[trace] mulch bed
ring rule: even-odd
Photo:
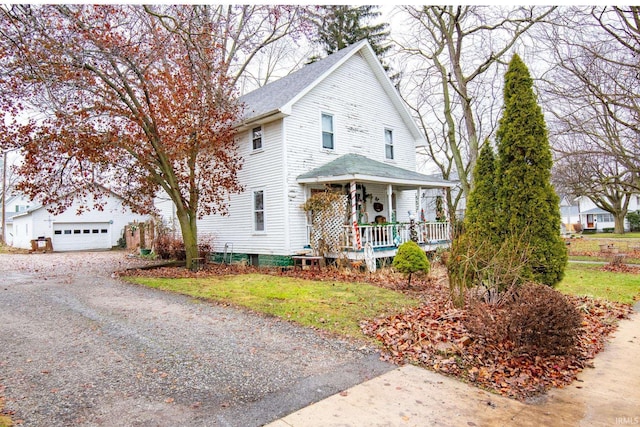
[[[201,271],[191,272],[183,268],[168,267],[144,271],[127,271],[127,275],[145,275],[157,277],[205,277],[210,275],[237,274],[256,272],[318,280],[365,282],[400,291],[420,299],[422,303],[418,308],[376,319],[363,321],[360,326],[364,334],[376,338],[382,345],[382,359],[399,365],[410,363],[453,377],[508,397],[523,400],[537,395],[555,387],[563,387],[573,382],[584,367],[591,367],[593,358],[603,349],[609,336],[616,328],[618,320],[627,318],[633,309],[628,305],[583,297],[567,296],[576,306],[583,316],[582,329],[575,354],[560,356],[539,356],[518,351],[509,341],[496,345],[487,345],[481,337],[473,336],[465,327],[465,319],[470,315],[469,304],[462,309],[454,307],[450,300],[446,274],[444,268],[436,264],[428,278],[412,278],[412,285],[409,289],[403,276],[385,270],[370,274],[355,270],[328,268],[320,270],[293,270],[269,269],[232,265],[208,265]],[[498,310],[488,305],[485,310]]]

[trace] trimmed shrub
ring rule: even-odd
[[[482,303],[471,304],[465,326],[472,336],[482,339],[487,345],[499,346],[508,341],[513,344],[513,353],[518,354],[526,353],[537,356],[564,355],[575,353],[582,326],[582,316],[576,307],[561,293],[545,285],[528,283],[510,291],[501,308]]]
[[[531,283],[527,283],[518,289],[515,299],[505,305],[507,316],[505,320],[508,337],[521,352],[532,352],[539,355],[561,355],[573,353],[576,348],[578,338],[582,325],[582,317],[577,308],[561,293],[547,286]]]
[[[418,244],[412,241],[407,241],[399,246],[396,256],[394,257],[392,265],[399,272],[408,276],[408,286],[410,286],[411,278],[412,274],[418,272],[428,273],[430,270],[430,264],[425,252]]]

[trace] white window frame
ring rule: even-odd
[[[325,112],[321,112],[321,144],[323,150],[334,151],[336,142],[335,133],[335,119],[333,114]],[[324,120],[325,117],[329,117],[331,120],[331,130],[325,130],[324,125],[325,121]],[[325,147],[325,133],[331,135],[331,147]]]
[[[266,193],[263,188],[256,188],[251,191],[252,201],[252,228],[254,233],[266,233],[266,211],[265,207]],[[256,197],[257,193],[262,193],[262,206],[259,210],[256,205]],[[258,213],[262,213],[262,229],[258,229],[257,225],[258,225],[257,217]]]
[[[263,149],[264,135],[264,130],[262,125],[260,125],[252,128],[250,133],[251,139],[251,143],[252,151],[259,151]],[[258,141],[259,139],[260,146],[256,148],[256,141]],[[256,137],[256,131],[257,129],[259,133],[259,137]]]
[[[389,127],[384,127],[384,144],[385,160],[395,160],[394,145],[394,140],[393,129]],[[391,138],[390,141],[387,139],[387,135],[390,135]],[[388,155],[390,150],[390,156]]]

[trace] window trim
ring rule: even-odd
[[[321,112],[321,146],[323,150],[331,151],[335,150],[336,141],[335,134],[335,118],[333,114],[326,112]],[[327,117],[331,119],[331,131],[325,131],[324,124],[324,118]],[[331,147],[325,147],[325,133],[331,136]]]
[[[260,151],[263,150],[264,134],[264,129],[262,125],[260,125],[252,128],[250,132],[251,142],[252,152]],[[259,130],[260,134],[260,135],[257,139],[256,137],[256,130]],[[256,147],[256,141],[259,141],[260,145],[259,147]]]
[[[384,126],[384,154],[385,160],[391,160],[391,161],[395,160],[394,143],[394,135],[393,128]],[[387,135],[391,135],[391,140],[390,143],[387,139]],[[387,148],[391,149],[390,150],[391,155],[389,158]]]
[[[266,234],[266,208],[265,204],[266,196],[265,198],[266,193],[264,188],[254,188],[251,192],[252,202],[252,218],[251,216],[252,224],[252,231],[257,234]],[[256,193],[262,193],[262,208],[257,210],[256,206]],[[262,229],[257,229],[257,216],[258,212],[262,212]]]

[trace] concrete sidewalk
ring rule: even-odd
[[[588,368],[579,375],[578,380],[563,389],[554,389],[534,403],[524,403],[489,393],[451,378],[414,366],[404,366],[302,409],[268,425],[270,427],[389,426],[595,426],[640,425],[640,315],[638,302],[630,319],[621,321],[618,328],[604,350],[594,360],[594,369]]]

